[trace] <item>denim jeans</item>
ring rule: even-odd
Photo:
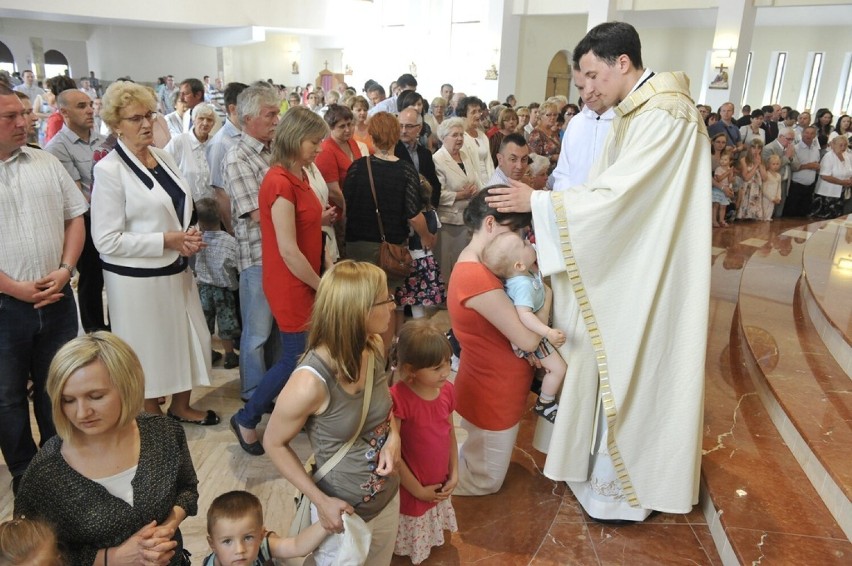
[[[250,398],[269,367],[267,360],[278,360],[276,351],[266,351],[271,347],[277,350],[276,340],[269,340],[274,326],[274,318],[263,290],[261,266],[251,266],[240,273],[239,287],[240,307],[242,318],[242,333],[240,343],[240,367],[241,397]]]
[[[264,413],[271,412],[275,399],[284,387],[295,368],[299,358],[304,352],[307,336],[307,332],[292,333],[280,332],[282,354],[278,361],[264,376],[247,403],[236,415],[236,420],[241,426],[252,429],[256,428]]]
[[[62,290],[65,298],[39,309],[34,309],[32,304],[20,301],[8,295],[0,294],[0,448],[13,478],[22,475],[38,450],[32,436],[27,395],[27,380],[31,379],[34,386],[34,411],[40,434],[42,444],[56,433],[53,423],[50,399],[44,390],[49,366],[58,349],[78,334],[77,307],[69,284]]]

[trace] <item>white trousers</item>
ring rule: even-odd
[[[481,429],[462,418],[459,425],[469,434],[459,450],[459,483],[452,494],[462,496],[476,496],[496,493],[501,488],[508,469],[519,428],[519,423],[508,429],[500,431],[490,431]]]

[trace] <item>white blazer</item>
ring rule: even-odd
[[[91,201],[91,224],[93,241],[104,262],[121,266],[141,268],[160,268],[172,264],[179,256],[178,251],[164,248],[164,233],[168,231],[185,231],[190,225],[193,209],[193,203],[190,190],[172,157],[164,151],[155,147],[149,147],[150,152],[176,182],[186,196],[182,219],[177,217],[171,197],[155,180],[148,170],[122,142],[118,140],[118,145],[144,175],[151,180],[153,187],[149,188],[123,160],[115,149],[94,166],[94,188]]]
[[[483,188],[479,176],[478,164],[468,153],[464,146],[460,151],[465,170],[461,169],[443,145],[433,156],[433,160],[438,178],[441,184],[441,195],[438,210],[439,219],[444,224],[463,225],[463,212],[470,200],[455,200],[455,194],[466,185],[473,183],[478,187]]]

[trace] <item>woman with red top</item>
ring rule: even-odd
[[[461,346],[462,352],[455,384],[458,414],[462,417],[460,425],[469,434],[459,450],[457,495],[484,495],[497,492],[504,481],[533,377],[533,369],[526,360],[513,354],[512,344],[525,351],[535,351],[542,337],[528,330],[521,322],[513,305],[504,290],[502,281],[483,265],[481,255],[484,248],[496,236],[504,232],[525,230],[530,226],[531,216],[525,213],[501,214],[485,203],[488,188],[479,192],[470,202],[464,213],[465,224],[473,231],[470,243],[461,253],[450,277],[448,299],[448,308],[454,334]]]
[[[353,112],[345,105],[331,104],[323,117],[330,128],[330,134],[322,143],[322,153],[316,158],[316,165],[328,187],[329,197],[329,202],[337,207],[336,213],[338,220],[334,226],[338,242],[343,242],[345,235],[345,202],[342,190],[342,186],[348,169],[352,162],[369,153],[366,146],[353,138],[354,127],[353,120]]]
[[[229,422],[243,450],[253,455],[264,454],[255,430],[265,412],[271,412],[274,401],[287,381],[304,349],[308,324],[323,261],[322,226],[324,210],[303,169],[312,163],[320,151],[323,138],[328,134],[328,127],[321,117],[304,107],[296,107],[286,113],[277,127],[273,142],[271,166],[261,185],[258,198],[262,240],[263,288],[280,332],[282,354],[278,362],[267,371],[250,400]]]

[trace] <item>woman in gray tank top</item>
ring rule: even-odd
[[[332,563],[347,547],[342,545],[344,528],[342,514],[355,514],[364,521],[370,533],[369,553],[364,563],[378,566],[390,564],[395,541],[399,514],[398,475],[394,474],[400,454],[400,439],[391,413],[392,405],[382,357],[383,347],[380,334],[387,329],[395,308],[393,297],[388,295],[385,273],[373,264],[343,260],[323,276],[318,289],[311,319],[306,353],[279,396],[263,440],[264,449],[285,478],[312,501],[312,516],[331,534],[313,555],[318,565]],[[305,426],[319,468],[355,436],[354,443],[342,459],[316,485],[289,444]],[[372,369],[372,393],[363,426],[359,428],[368,378],[367,371]]]

